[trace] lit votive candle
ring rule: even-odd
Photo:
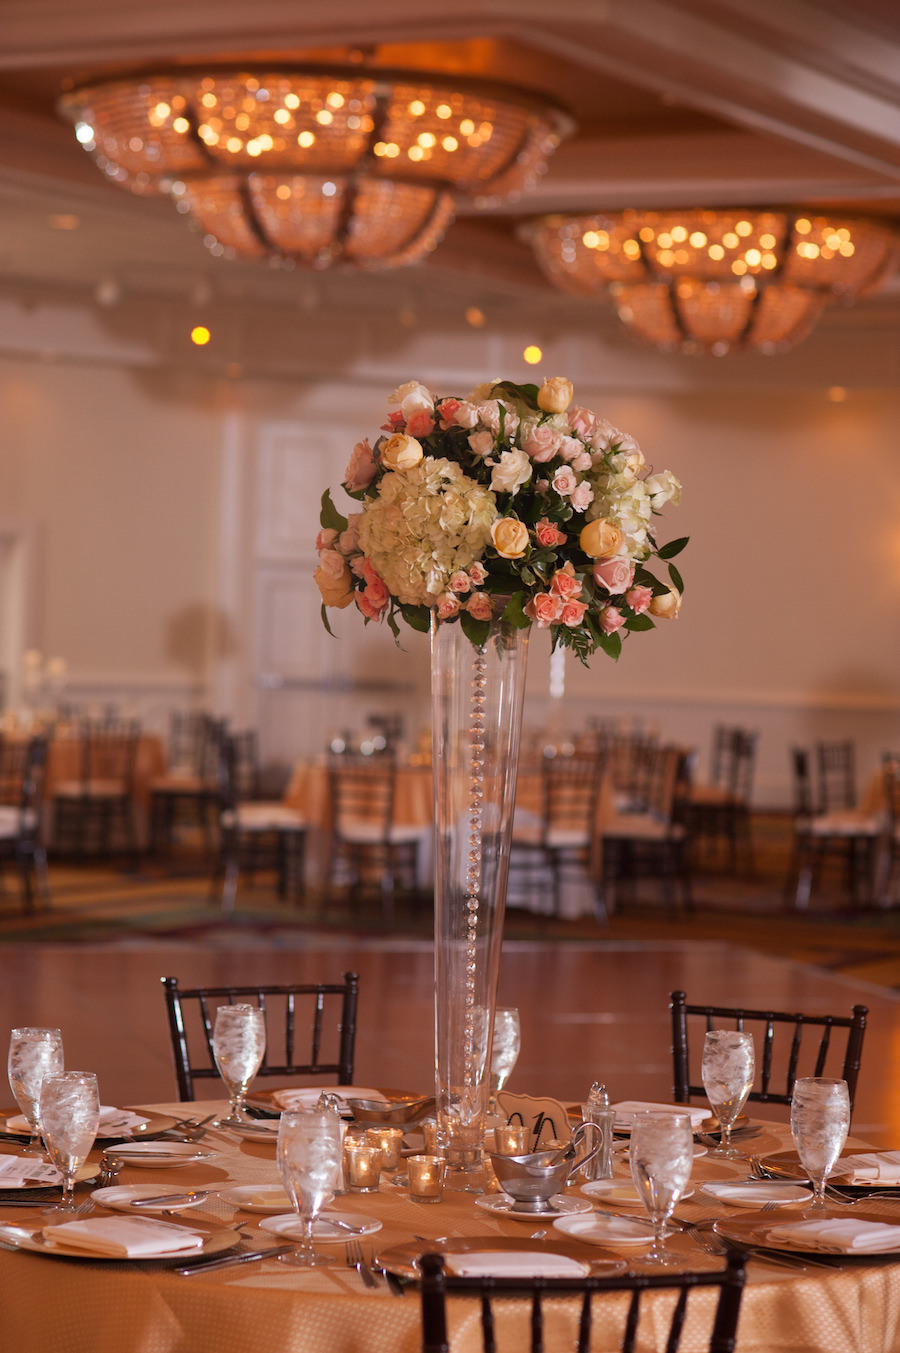
[[[422,1131],[424,1139],[425,1151],[426,1156],[442,1156],[444,1152],[439,1123],[429,1120],[422,1123]]]
[[[378,1147],[382,1150],[383,1156],[382,1168],[386,1170],[395,1170],[400,1166],[403,1137],[403,1131],[400,1127],[368,1128],[366,1134],[366,1141],[368,1145]]]
[[[441,1201],[446,1163],[443,1158],[429,1155],[421,1155],[408,1158],[409,1195],[411,1200],[426,1203],[434,1203]]]
[[[525,1154],[528,1148],[528,1129],[523,1125],[508,1124],[508,1125],[494,1128],[495,1149],[497,1154],[508,1156],[515,1156]]]
[[[347,1145],[344,1155],[348,1188],[352,1191],[365,1192],[378,1190],[383,1159],[381,1147],[367,1143],[359,1144],[355,1141]]]

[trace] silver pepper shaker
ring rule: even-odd
[[[601,1138],[600,1148],[596,1155],[588,1161],[581,1171],[582,1177],[587,1181],[610,1179],[613,1175],[611,1155],[611,1150],[615,1110],[610,1107],[608,1093],[604,1084],[595,1082],[592,1086],[586,1102],[582,1106],[582,1116],[583,1122],[592,1124],[599,1130]]]

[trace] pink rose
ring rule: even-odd
[[[561,436],[559,446],[558,453],[564,461],[571,464],[575,461],[576,457],[582,456],[585,452],[584,444],[577,438],[569,436]]]
[[[319,531],[315,543],[315,547],[318,552],[325,550],[330,550],[337,538],[338,534],[336,530],[332,528],[327,528]]]
[[[441,428],[446,430],[455,424],[456,416],[457,412],[460,407],[461,401],[454,398],[447,398],[438,402],[436,406],[436,411],[439,416]]]
[[[570,503],[574,511],[584,512],[594,499],[594,492],[590,485],[587,481],[581,481],[570,495]]]
[[[453,618],[459,613],[460,607],[460,603],[457,597],[450,593],[446,592],[439,597],[437,607],[437,615],[440,620],[448,620]]]
[[[588,608],[587,603],[577,600],[567,600],[562,606],[559,617],[559,623],[572,627],[576,626],[581,623],[584,613]]]
[[[359,549],[358,531],[363,514],[357,513],[348,515],[348,528],[339,535],[337,544],[340,551],[346,556],[356,553]]]
[[[363,592],[356,592],[355,597],[357,606],[366,619],[375,620],[381,620],[385,606],[375,606],[368,595],[369,589],[367,589]]]
[[[336,579],[343,575],[346,568],[346,562],[342,555],[336,551],[332,550],[324,550],[320,556],[320,565],[326,575]]]
[[[369,486],[375,476],[377,468],[373,453],[367,439],[355,445],[344,478],[344,484],[348,491],[352,493],[363,490]]]
[[[561,496],[568,496],[574,491],[577,485],[577,479],[572,469],[569,466],[565,465],[558,468],[553,477],[552,482],[552,486],[557,493]]]
[[[583,448],[578,454],[573,457],[570,463],[575,471],[581,473],[585,473],[590,470],[593,464],[593,456]]]
[[[430,413],[425,410],[417,410],[409,415],[406,426],[407,435],[417,438],[430,435],[434,430],[435,425],[434,420]]]
[[[396,410],[389,414],[386,422],[382,424],[380,430],[391,433],[403,428],[405,424],[405,417],[402,411]]]
[[[564,532],[546,518],[542,518],[535,525],[535,534],[539,544],[543,547],[551,547],[564,544],[567,538]]]
[[[648,610],[653,595],[650,587],[638,585],[629,589],[625,594],[624,600],[635,614],[642,614]]]
[[[622,556],[614,556],[597,562],[593,568],[594,581],[610,593],[622,593],[631,586],[634,575],[634,565]]]
[[[477,585],[483,584],[488,575],[488,571],[484,565],[479,561],[475,561],[469,568],[468,575],[473,582]]]
[[[449,590],[456,594],[467,593],[471,591],[472,581],[469,575],[465,571],[458,570],[451,575],[448,584]]]
[[[550,590],[552,595],[566,601],[578,597],[582,590],[582,581],[567,569],[557,570],[552,577]]]
[[[544,593],[535,595],[524,607],[524,613],[537,624],[539,628],[546,628],[558,619],[562,606],[560,599],[548,593]]]
[[[521,448],[537,463],[544,463],[550,460],[557,454],[562,438],[561,432],[547,424],[533,428]]]
[[[481,430],[470,435],[468,441],[470,448],[474,454],[485,457],[491,454],[494,448],[494,438],[490,431]]]
[[[490,597],[482,592],[475,592],[470,596],[466,605],[466,610],[475,620],[490,620],[494,614]]]
[[[596,415],[590,410],[577,405],[571,412],[569,420],[573,430],[586,440],[590,440],[597,425],[598,420]]]
[[[617,608],[609,606],[600,611],[599,622],[600,627],[605,634],[611,634],[618,630],[625,622],[625,618]]]

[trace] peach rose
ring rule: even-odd
[[[550,547],[564,544],[567,538],[565,533],[560,530],[557,526],[545,518],[543,518],[536,523],[534,530],[538,543],[543,547]]]
[[[677,589],[669,588],[667,592],[653,597],[648,607],[650,614],[660,618],[672,619],[677,617],[681,607],[682,601],[681,595]]]
[[[561,608],[559,616],[559,622],[573,628],[580,624],[588,607],[586,603],[573,598],[564,602]]]
[[[543,411],[553,414],[563,413],[568,408],[573,396],[573,385],[567,378],[559,377],[551,377],[544,380],[539,390],[537,398],[538,407]]]
[[[604,588],[610,593],[623,593],[631,585],[634,575],[634,565],[622,556],[615,556],[611,558],[602,560],[594,565],[592,570],[595,583]]]
[[[435,426],[434,419],[428,410],[417,410],[410,415],[407,421],[406,430],[408,436],[415,438],[431,435]]]
[[[566,568],[556,571],[552,577],[550,590],[552,595],[556,596],[565,601],[578,597],[582,590],[582,582],[574,573],[569,564]]]
[[[600,627],[605,634],[612,634],[624,625],[626,619],[616,607],[608,606],[601,611],[598,619]]]
[[[604,518],[598,518],[586,524],[580,533],[579,540],[580,547],[585,553],[594,558],[602,558],[616,554],[622,542],[622,533],[610,522]]]
[[[559,598],[547,593],[541,593],[533,597],[523,608],[525,614],[536,623],[539,628],[546,628],[558,620],[563,604]]]
[[[338,537],[338,532],[332,528],[323,528],[318,533],[315,544],[315,549],[319,552],[331,549]]]
[[[522,558],[528,545],[529,536],[527,526],[516,518],[512,517],[498,517],[491,526],[491,540],[500,557],[511,559]]]
[[[402,471],[411,469],[423,459],[424,453],[422,446],[415,438],[403,433],[395,433],[381,444],[380,453],[383,466],[388,470],[397,471]]]
[[[493,609],[490,597],[483,592],[475,592],[469,597],[465,608],[472,617],[477,620],[490,620],[493,615]]]
[[[476,561],[468,568],[468,575],[473,582],[478,585],[482,584],[488,576],[488,571],[480,561]]]
[[[448,587],[451,592],[458,594],[463,594],[471,591],[472,581],[469,575],[465,572],[461,570],[456,570],[450,577],[448,583]]]
[[[454,618],[460,612],[460,603],[458,597],[449,592],[445,592],[439,596],[436,609],[437,615],[440,620],[448,620]]]
[[[366,489],[374,478],[378,468],[371,448],[367,439],[356,444],[354,448],[345,474],[344,485],[349,492],[357,492]]]
[[[638,585],[630,588],[625,594],[624,600],[635,614],[642,614],[648,610],[653,594],[648,586]]]
[[[353,601],[354,595],[352,576],[348,567],[344,564],[342,572],[337,578],[321,565],[314,571],[314,578],[326,606],[343,609]]]

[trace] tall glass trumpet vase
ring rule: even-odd
[[[434,801],[436,1104],[447,1160],[446,1188],[478,1192],[483,1188],[482,1149],[490,1091],[490,1053],[499,971],[525,682],[529,631],[495,619],[484,644],[473,645],[458,622],[448,623],[432,618],[431,636],[432,718]]]

